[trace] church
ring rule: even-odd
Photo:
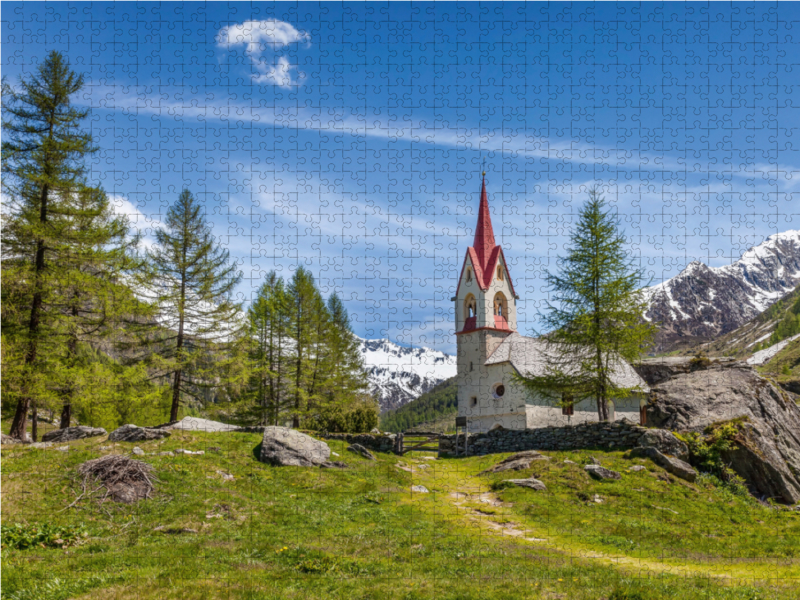
[[[458,417],[466,417],[467,432],[484,432],[500,426],[507,429],[520,429],[567,425],[599,420],[594,399],[581,399],[568,406],[557,406],[553,398],[535,396],[512,380],[515,373],[530,376],[545,375],[544,343],[540,339],[524,336],[517,332],[518,318],[516,304],[518,299],[502,248],[495,242],[484,177],[481,190],[478,217],[473,244],[466,251],[454,300],[457,343],[457,385]],[[638,387],[641,391],[625,397],[609,400],[609,420],[623,419],[643,423],[648,387],[629,364],[623,362],[611,375],[619,387]]]

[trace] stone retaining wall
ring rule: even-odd
[[[382,434],[348,434],[326,433],[318,433],[319,438],[345,441],[349,444],[358,444],[372,451],[386,453],[397,453],[398,436],[391,434],[384,435]]]
[[[563,450],[595,448],[609,450],[621,450],[635,447],[646,428],[625,420],[606,423],[584,423],[574,426],[536,428],[538,429],[514,430],[498,429],[487,433],[469,434],[468,441],[468,455],[481,455],[529,450]],[[455,455],[455,435],[442,435],[439,440],[439,455]],[[464,434],[460,434],[458,439],[459,451],[463,454],[464,442]]]

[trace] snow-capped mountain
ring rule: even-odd
[[[438,383],[456,375],[457,368],[455,356],[427,348],[403,347],[387,339],[367,340],[361,339],[361,351],[367,371],[372,393],[379,402],[382,412],[402,406],[430,389]]]
[[[649,297],[650,308],[645,315],[648,320],[661,323],[656,349],[660,352],[692,346],[715,338],[739,327],[762,312],[780,298],[800,284],[800,230],[792,230],[769,236],[764,242],[746,251],[739,260],[727,266],[712,268],[698,261],[692,262],[678,276],[645,290]]]

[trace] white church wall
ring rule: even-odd
[[[575,403],[573,415],[564,415],[560,406],[554,406],[556,400],[549,398],[539,397],[535,398],[531,397],[526,404],[526,428],[536,428],[552,426],[561,426],[597,422],[598,418],[596,403],[590,399],[583,400]],[[609,420],[616,421],[624,418],[638,424],[640,420],[640,404],[645,397],[641,394],[632,394],[625,398],[612,398],[609,408],[613,410]]]

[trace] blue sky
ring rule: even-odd
[[[455,351],[451,296],[475,223],[483,161],[494,225],[519,295],[520,329],[529,332],[546,293],[541,276],[564,251],[571,225],[589,187],[599,185],[622,220],[633,249],[655,284],[676,274],[694,259],[720,267],[772,233],[800,228],[800,88],[800,6],[792,3],[633,4],[401,3],[348,4],[282,3],[2,3],[2,73],[13,81],[36,66],[51,49],[61,50],[88,81],[78,102],[93,109],[88,124],[100,149],[93,159],[94,177],[147,234],[185,186],[204,201],[215,232],[245,272],[240,297],[248,303],[266,272],[274,268],[288,278],[299,263],[312,270],[325,293],[339,291],[348,306],[358,335]]]

